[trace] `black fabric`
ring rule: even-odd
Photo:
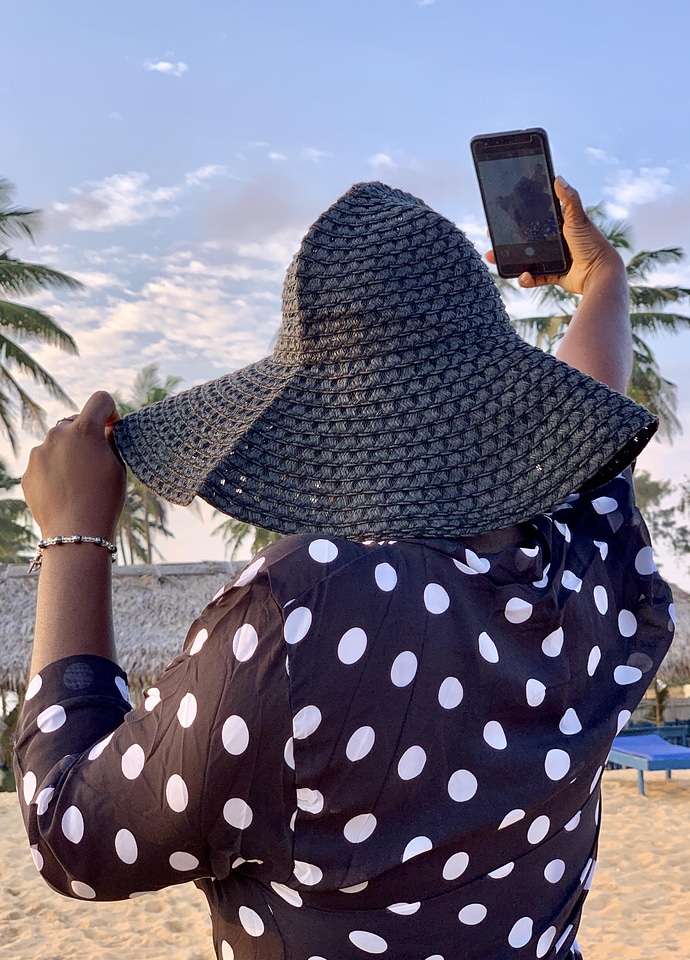
[[[85,899],[119,899],[194,878],[210,902],[216,955],[223,960],[360,960],[373,954],[403,960],[562,960],[579,956],[575,939],[584,900],[594,872],[600,811],[600,779],[612,739],[632,714],[672,640],[673,612],[670,590],[655,570],[646,530],[635,508],[629,473],[512,531],[519,540],[490,554],[458,541],[356,542],[309,536],[289,537],[266,549],[214,599],[191,628],[183,651],[136,710],[128,709],[124,676],[114,663],[95,657],[73,657],[51,664],[31,681],[19,726],[16,753],[20,797],[35,861],[47,883],[64,893]]]

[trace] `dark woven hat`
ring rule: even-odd
[[[284,533],[318,531],[345,537],[449,537],[494,530],[544,512],[578,489],[604,482],[630,463],[653,435],[658,422],[645,408],[523,341],[512,328],[495,285],[479,254],[459,229],[415,197],[380,183],[356,184],[311,226],[287,272],[283,295],[283,324],[272,356],[125,417],[114,429],[118,449],[137,477],[158,494],[177,504],[187,504],[197,495],[232,517]]]

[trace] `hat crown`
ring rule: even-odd
[[[497,289],[481,257],[462,231],[414,196],[379,182],[357,183],[313,223],[288,269],[283,289],[283,322],[276,347],[275,358],[295,362],[328,362],[332,357],[356,359],[412,346],[417,336],[427,343],[459,336],[470,344],[487,335],[487,328],[515,337]]]

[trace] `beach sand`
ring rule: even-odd
[[[669,782],[662,773],[645,774],[647,797],[638,795],[635,770],[606,771],[599,864],[578,937],[585,960],[665,960],[690,958],[690,771],[675,772]],[[137,900],[120,903],[87,903],[66,899],[51,891],[38,877],[30,855],[15,795],[0,794],[0,960],[151,960],[213,960],[209,921],[204,898],[190,883]]]

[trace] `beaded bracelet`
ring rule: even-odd
[[[75,535],[67,537],[59,536],[52,538],[48,538],[38,541],[36,555],[31,559],[28,572],[30,573],[40,568],[42,563],[43,555],[43,551],[48,547],[56,545],[90,543],[105,547],[110,553],[113,564],[116,562],[117,546],[102,537],[92,537],[80,535]]]

